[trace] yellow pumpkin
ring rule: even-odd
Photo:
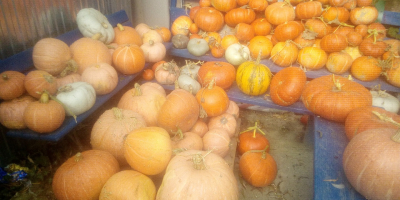
[[[236,75],[236,81],[239,88],[242,92],[248,95],[255,96],[260,95],[266,92],[270,84],[272,76],[270,69],[265,65],[260,63],[260,58],[258,58],[257,61],[247,61],[243,63],[238,67]]]

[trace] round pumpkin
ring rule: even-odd
[[[176,153],[177,153],[183,150],[183,151],[190,150],[202,150],[203,148],[203,143],[202,138],[199,134],[192,132],[189,131],[189,132],[182,133],[181,131],[178,131],[175,136],[171,138],[172,142],[172,148],[175,154]]]
[[[282,67],[286,67],[292,65],[297,59],[299,50],[298,48],[293,42],[289,41],[284,41],[286,42],[279,42],[275,44],[271,51],[271,55],[270,59],[276,64]]]
[[[247,61],[243,63],[238,67],[236,75],[236,82],[240,90],[244,93],[248,95],[255,96],[260,95],[266,92],[270,84],[271,79],[272,75],[269,68],[265,65],[260,63],[260,59],[258,57],[257,61]]]
[[[270,148],[270,144],[268,139],[266,138],[265,134],[260,128],[256,121],[255,126],[247,128],[247,129],[239,134],[237,148],[237,152],[241,155],[251,150],[264,150],[269,153]]]
[[[325,36],[321,39],[320,44],[321,49],[325,51],[327,53],[338,52],[344,50],[348,45],[348,43],[346,37],[340,34],[332,33]]]
[[[139,72],[144,68],[145,64],[145,58],[143,50],[138,46],[134,44],[127,44],[123,45],[120,45],[114,52],[112,57],[113,65],[116,69],[118,71],[124,74],[134,74]]]
[[[5,71],[1,73],[0,74],[0,99],[6,100],[10,100],[18,97],[25,93],[25,89],[24,82],[25,76],[23,73],[16,71]]]
[[[396,58],[392,60],[392,63],[390,68],[386,70],[386,78],[389,83],[397,87],[400,87],[400,59],[398,58]]]
[[[163,84],[170,85],[175,83],[175,82],[178,78],[180,74],[180,72],[179,68],[175,62],[173,61],[169,61],[171,62],[163,62],[158,65],[157,66],[155,70],[155,79],[156,79],[158,83]]]
[[[280,42],[284,42],[287,40],[293,40],[299,36],[304,30],[304,29],[303,25],[296,21],[290,21],[286,22],[277,26],[276,27],[274,30],[274,35],[276,39]]]
[[[78,73],[73,73],[69,74],[65,76],[57,77],[56,80],[57,84],[57,88],[61,87],[68,84],[81,81],[81,75]]]
[[[374,41],[374,39],[372,38],[365,38],[359,45],[359,49],[361,53],[365,56],[371,56],[377,58],[378,58],[384,54],[387,50],[387,45],[385,42],[381,41]]]
[[[34,102],[36,99],[29,95],[23,95],[10,100],[2,101],[0,104],[0,123],[5,127],[11,129],[22,129],[26,128],[26,126],[23,119],[24,112],[29,103]]]
[[[256,18],[251,24],[254,30],[255,36],[265,36],[269,35],[272,29],[272,25],[270,24],[266,18]]]
[[[363,85],[340,76],[330,75],[326,75],[315,79],[314,79],[307,83],[305,88],[303,91],[301,99],[305,107],[312,112],[326,119],[338,122],[344,122],[350,111],[358,107],[371,106],[372,104],[372,96],[368,89],[366,89]]]
[[[260,59],[264,59],[269,57],[272,49],[273,47],[271,40],[264,36],[254,36],[249,42],[248,47],[250,51],[250,54],[252,58],[257,59],[257,58],[260,53]]]
[[[227,12],[233,9],[237,6],[236,0],[211,0],[211,5],[216,9],[222,12]]]
[[[299,51],[297,60],[299,64],[309,70],[317,70],[322,68],[325,66],[328,57],[326,52],[320,48],[311,46],[313,47],[306,47],[302,49]]]
[[[379,63],[378,59],[368,56],[362,56],[360,57],[355,59],[352,64],[350,70],[351,70],[351,74],[356,78],[363,81],[371,81],[377,79],[380,75],[382,71],[382,68]]]
[[[207,123],[202,120],[204,119],[199,118],[193,126],[189,131],[190,132],[196,133],[197,134],[202,138],[207,131],[208,133],[208,127]]]
[[[98,199],[103,186],[109,178],[120,170],[118,162],[111,154],[105,151],[97,150],[89,150],[82,152],[80,152],[66,160],[55,172],[52,182],[52,187],[55,197],[60,200],[71,200],[94,199]]]
[[[265,16],[269,23],[276,25],[282,24],[289,21],[293,21],[295,18],[295,10],[291,4],[289,2],[285,1],[286,2],[276,2],[269,5],[265,10]]]
[[[366,6],[364,7],[357,7],[350,11],[350,20],[352,24],[357,25],[367,25],[372,23],[375,22],[378,17],[378,11],[376,7],[374,6]]]
[[[90,143],[93,149],[102,150],[109,152],[116,158],[121,166],[126,165],[127,162],[124,156],[124,142],[125,138],[128,134],[134,130],[139,128],[146,127],[146,122],[142,116],[138,113],[131,110],[115,108],[107,110],[103,113],[100,116],[93,125],[90,136]]]
[[[117,86],[119,81],[118,74],[114,67],[106,63],[98,63],[87,67],[82,73],[81,76],[81,80],[88,83],[93,86],[95,90],[97,95],[102,95],[107,94],[113,91]]]
[[[99,198],[99,200],[118,199],[133,199],[150,200],[154,200],[157,192],[154,182],[147,176],[141,173],[134,170],[125,170],[117,173],[111,176],[107,181],[102,188]]]
[[[350,16],[350,12],[345,8],[341,6],[337,7],[329,7],[322,12],[321,16],[326,23],[337,23],[335,24],[345,23],[349,20]]]
[[[33,70],[28,73],[25,77],[24,82],[24,86],[29,95],[30,95],[38,99],[39,99],[41,95],[45,90],[49,92],[51,94],[55,94],[57,90],[57,85],[56,78],[47,72],[46,71],[38,70]]]
[[[187,36],[189,33],[189,29],[191,25],[194,22],[189,18],[191,17],[184,15],[182,15],[180,16],[174,20],[171,26],[171,32],[173,36],[180,34]]]
[[[236,127],[237,123],[235,117],[232,115],[227,113],[223,113],[223,114],[213,117],[210,118],[208,123],[208,127],[210,130],[216,128],[220,128],[225,129],[231,138],[233,138],[235,135],[236,131]]]
[[[330,34],[332,31],[332,26],[329,26],[331,25],[325,23],[323,20],[319,19],[309,19],[304,23],[305,28],[313,32],[317,33],[316,38],[322,38],[326,35]]]
[[[297,67],[289,67],[281,70],[274,75],[271,81],[270,90],[270,97],[274,103],[283,106],[288,106],[293,104],[299,100],[301,96],[303,90],[306,84],[307,78],[305,72],[301,68]]]
[[[198,71],[198,79],[200,83],[203,87],[206,87],[213,79],[215,84],[223,89],[227,89],[231,87],[231,86],[235,80],[236,71],[235,67],[231,64],[227,62],[213,61],[210,61],[203,63],[200,67]]]
[[[212,117],[220,115],[224,113],[227,109],[229,105],[229,98],[226,93],[225,90],[220,87],[216,85],[214,81],[211,81],[208,85],[208,86],[202,88],[197,92],[196,97],[195,97],[197,101],[201,108],[200,117]]]
[[[235,200],[239,199],[238,183],[232,170],[224,159],[212,152],[193,150],[189,150],[181,153],[172,158],[167,168],[160,187],[158,190],[156,199],[162,200],[179,199],[226,199]]]
[[[224,19],[225,22],[228,26],[233,27],[240,23],[244,23],[251,24],[256,18],[256,14],[254,10],[250,8],[242,7],[238,8],[236,8],[229,11],[225,14]]]
[[[308,2],[302,2],[296,5],[295,12],[296,13],[296,17],[300,19],[311,19],[315,17],[319,17],[322,13],[322,3],[318,1],[310,1]]]
[[[202,30],[208,32],[216,32],[220,30],[223,27],[224,23],[224,16],[221,12],[216,9],[212,7],[201,7],[197,12],[193,20],[196,25]]]
[[[127,135],[124,144],[124,155],[129,165],[134,169],[146,175],[156,175],[161,173],[167,166],[171,158],[172,154],[172,148],[170,136],[166,130],[160,127],[143,127],[134,130]]]
[[[222,157],[223,158],[228,155],[229,152],[231,139],[228,132],[225,129],[221,128],[215,128],[213,129],[209,129],[209,130],[203,137],[203,150],[208,151],[210,151]]]
[[[353,58],[346,52],[334,52],[330,54],[329,55],[326,63],[326,67],[331,73],[338,74],[342,74],[348,71],[350,68],[353,62]]]

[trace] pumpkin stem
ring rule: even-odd
[[[122,111],[123,110],[117,107],[113,107],[112,109],[114,116],[117,120],[122,120],[124,117]]]
[[[60,87],[57,92],[57,94],[64,92],[69,92],[73,90],[73,89],[71,85],[66,85],[61,87]]]
[[[72,59],[70,59],[66,64],[66,66],[62,72],[60,74],[61,77],[65,77],[65,76],[75,72],[77,72],[78,68],[78,64]]]
[[[212,152],[211,150],[209,151],[203,156],[199,153],[193,155],[192,157],[192,161],[194,165],[194,168],[198,170],[203,170],[207,169],[207,166],[205,165],[205,161],[204,159],[207,155],[211,153]]]
[[[179,85],[178,80],[175,80],[174,82],[174,86],[175,90],[180,88]]]
[[[255,149],[247,151],[246,154],[247,152],[258,153],[262,153],[262,159],[266,159],[267,151],[269,149],[269,145],[266,145],[266,147],[264,149],[260,150]]]
[[[149,45],[153,46],[151,45],[154,45],[154,41],[153,40],[149,40],[148,44],[149,42]]]
[[[125,30],[122,24],[118,23],[117,26],[120,31],[124,31]]]
[[[199,118],[203,118],[201,119],[206,118],[207,118],[208,115],[207,114],[203,107],[203,106],[200,105],[200,106]]]
[[[186,148],[175,148],[177,149],[173,149],[172,152],[175,156],[176,155],[187,150]]]
[[[83,157],[81,153],[82,152],[78,152],[74,157],[75,162],[78,162],[83,159]]]
[[[182,140],[184,136],[182,130],[178,128],[179,129],[175,132],[171,132],[175,135],[173,136],[179,140]]]
[[[2,79],[5,81],[9,80],[9,78],[7,74],[5,72],[2,76]]]
[[[256,64],[257,66],[260,62],[261,61],[262,49],[260,49],[256,60]]]
[[[335,80],[335,76],[336,75],[332,74],[332,79],[334,83],[335,86],[334,91],[341,91],[341,86],[342,88],[343,84],[340,84],[339,80]]]
[[[103,35],[101,33],[97,33],[95,34],[91,37],[91,38],[95,40],[99,40]]]
[[[133,96],[141,96],[142,94],[142,92],[140,88],[140,84],[139,83],[135,83],[134,85],[135,91],[133,91]]]
[[[213,88],[215,84],[215,79],[212,79],[209,83],[207,87],[207,89],[213,89]]]
[[[103,22],[101,24],[103,28],[107,29],[108,27],[107,23]]]
[[[254,126],[249,127],[244,131],[240,132],[240,134],[241,134],[245,132],[247,132],[253,130],[253,138],[257,137],[256,136],[256,132],[259,131],[262,135],[266,135],[261,129],[259,125],[258,127],[258,122],[256,121]]]
[[[391,138],[391,140],[395,142],[400,143],[400,128]]]
[[[384,33],[384,30],[370,29],[367,30],[368,35],[367,38],[371,37],[372,35],[374,39],[374,42],[373,43],[375,44],[377,40],[377,36],[381,33]]]
[[[48,103],[49,101],[49,94],[45,92],[43,92],[40,97],[39,102],[42,103]]]
[[[381,121],[386,122],[393,124],[398,127],[400,128],[400,123],[396,121],[395,121],[390,117],[384,114],[382,114],[376,111],[372,111],[372,113],[376,115]]]

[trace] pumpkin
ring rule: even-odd
[[[225,129],[221,128],[216,128],[212,129],[209,129],[209,131],[205,133],[205,134],[202,139],[203,139],[203,150],[208,151],[210,151],[222,157],[223,158],[228,155],[229,152],[231,139],[228,132]]]
[[[353,47],[357,46],[361,43],[363,39],[362,40],[362,35],[359,33],[355,31],[354,31],[352,32],[351,32],[346,35],[347,39],[348,45]]]
[[[190,132],[196,133],[197,134],[202,138],[207,131],[208,133],[208,127],[207,123],[202,120],[204,119],[199,118],[193,126],[189,131]]]
[[[344,50],[348,45],[348,43],[346,37],[340,34],[334,33],[332,33],[325,36],[321,39],[320,44],[321,49],[325,51],[327,53],[338,52]]]
[[[141,173],[134,170],[125,170],[116,173],[109,178],[102,188],[99,198],[99,200],[116,199],[136,199],[151,200],[155,199],[156,193],[156,188],[154,182],[147,176]]]
[[[244,23],[251,24],[256,18],[256,14],[254,10],[250,8],[242,7],[238,8],[236,8],[229,11],[225,14],[224,19],[225,22],[228,26],[233,27],[240,23]]]
[[[195,62],[188,60],[184,61],[186,62],[185,65],[180,68],[180,75],[185,74],[195,79],[196,80],[198,80],[198,72],[200,68],[200,64],[203,62]]]
[[[154,79],[155,75],[153,70],[151,69],[145,69],[142,74],[142,78],[145,80],[150,81]]]
[[[241,6],[240,7],[248,4],[250,0],[236,0],[237,4],[237,6]]]
[[[295,18],[295,10],[291,4],[289,2],[285,1],[286,2],[276,2],[269,5],[265,10],[265,16],[269,23],[276,25],[282,24],[289,21],[293,21]]]
[[[238,43],[239,43],[239,41],[235,35],[229,34],[231,35],[225,35],[221,40],[221,45],[226,51],[228,47],[233,44]]]
[[[57,77],[56,80],[57,84],[57,88],[61,87],[68,84],[75,82],[77,82],[81,81],[81,75],[78,73],[72,73],[70,74],[69,74],[65,76],[61,77]]]
[[[352,65],[350,69],[352,75],[356,78],[363,81],[371,81],[377,79],[380,75],[382,71],[382,68],[379,63],[378,59],[368,56],[361,56],[353,61]]]
[[[199,151],[195,150],[189,150],[181,153],[172,158],[167,168],[160,187],[158,190],[156,199],[162,200],[177,199],[191,199],[195,200],[206,199],[214,199],[218,200],[227,199],[235,200],[239,199],[238,183],[232,170],[228,164],[224,159],[212,152]]]
[[[394,96],[384,91],[380,90],[371,90],[372,98],[372,105],[376,107],[380,107],[390,112],[394,113],[398,113],[400,109],[400,100]]]
[[[45,71],[55,76],[59,74],[69,66],[72,67],[77,67],[75,62],[72,57],[69,46],[63,41],[59,39],[53,38],[44,38],[36,42],[33,48],[32,57],[33,63],[36,69]]]
[[[168,28],[164,27],[158,27],[154,30],[156,30],[158,34],[162,37],[163,42],[170,42],[172,35],[171,31]]]
[[[348,33],[355,32],[355,31],[354,27],[350,26],[342,25],[337,25],[339,26],[334,25],[333,27],[334,31],[333,33],[339,34],[346,37]]]
[[[163,60],[166,54],[166,48],[164,44],[160,42],[155,42],[152,40],[151,39],[148,43],[144,43],[144,44],[140,46],[144,54],[145,61],[148,62],[153,62],[151,63],[157,62]]]
[[[185,35],[181,34],[177,34],[172,37],[171,41],[174,47],[178,49],[184,49],[186,48],[189,41],[189,37]]]
[[[220,128],[225,129],[231,138],[232,138],[235,136],[236,128],[236,123],[237,125],[236,118],[232,115],[227,113],[223,113],[223,114],[209,118],[208,126],[209,130],[216,128]]]
[[[236,0],[211,0],[211,5],[216,9],[222,12],[227,12],[235,8],[236,8],[237,5]]]
[[[136,83],[134,87],[123,94],[119,101],[117,106],[118,108],[131,110],[138,113],[143,117],[146,122],[146,126],[155,126],[157,123],[157,117],[160,111],[161,106],[165,103],[166,99],[166,94],[164,89],[158,83],[147,82],[141,85]]]
[[[200,29],[206,32],[216,32],[223,28],[224,22],[224,16],[221,12],[216,9],[212,7],[201,7],[197,12],[195,16],[193,21],[198,27]]]
[[[310,1],[308,2],[302,2],[296,5],[295,12],[296,13],[296,17],[300,19],[311,19],[315,17],[319,17],[322,13],[322,3],[318,1]]]
[[[112,42],[115,36],[115,34],[112,26],[108,20],[106,16],[105,16],[99,11],[93,8],[82,8],[77,14],[76,18],[76,22],[78,26],[78,28],[80,32],[84,37],[88,37],[90,38],[94,37],[98,37],[100,41],[105,42],[103,43],[108,44]]]
[[[195,56],[202,56],[206,54],[210,49],[208,42],[204,39],[200,38],[192,38],[194,39],[190,39],[187,46],[187,49],[189,53]]]
[[[254,31],[253,27],[249,24],[243,23],[239,23],[235,26],[234,33],[236,37],[239,41],[239,42],[246,43],[251,40],[254,36]]]
[[[188,131],[190,132],[181,133],[183,132],[179,130],[178,131],[172,139],[171,137],[172,143],[172,148],[175,154],[181,151],[192,150],[202,150],[203,148],[203,144],[202,137],[201,137],[196,133]]]
[[[115,36],[113,43],[115,43],[119,45],[130,44],[135,44],[139,46],[143,44],[143,41],[141,35],[137,32],[135,28],[128,26],[123,26],[123,25],[118,23],[116,27],[114,28]]]
[[[118,161],[121,167],[127,164],[127,162],[124,156],[124,141],[126,136],[131,132],[136,129],[148,126],[147,125],[145,119],[138,113],[132,110],[122,109],[114,107],[103,112],[93,125],[90,136],[90,143],[92,148],[94,149],[106,151],[112,154]]]
[[[64,106],[65,110],[69,109],[71,113],[67,113],[67,116],[79,115],[89,110],[95,104],[96,98],[96,92],[93,86],[86,82],[77,82],[68,84],[59,88],[58,89],[56,97]]]
[[[266,92],[270,84],[272,76],[270,69],[265,65],[260,63],[260,57],[259,55],[256,61],[247,61],[241,64],[238,68],[236,74],[236,82],[240,90],[244,93],[248,95],[255,96],[260,95]]]
[[[36,99],[28,95],[22,95],[22,96],[14,98],[14,99],[2,101],[0,104],[0,123],[5,127],[9,129],[22,129],[26,128],[26,126],[23,119],[23,115],[25,110],[27,106],[30,102],[34,102]]]
[[[269,140],[266,138],[265,133],[261,130],[256,121],[255,126],[251,127],[249,127],[245,130],[241,132],[240,133],[238,138],[237,151],[241,157],[244,153],[253,150],[264,150],[269,153],[270,145]]]
[[[325,66],[328,57],[326,52],[320,48],[311,46],[313,47],[306,47],[300,50],[298,54],[297,62],[302,66],[309,70],[317,70],[322,68]]]
[[[225,53],[225,49],[222,47],[220,43],[216,43],[215,45],[211,47],[211,55],[216,58],[221,58],[223,57]]]
[[[348,0],[329,0],[329,4],[332,6],[337,6],[335,7],[339,6],[343,6]]]
[[[135,26],[135,30],[140,36],[140,37],[144,36],[142,35],[148,31],[152,30],[150,26],[145,23],[140,23]]]
[[[357,8],[357,4],[356,0],[348,0],[347,3],[346,3],[342,6],[349,10],[351,10],[355,8],[356,6]]]
[[[396,58],[392,60],[392,64],[391,64],[390,68],[385,71],[386,80],[391,84],[397,87],[400,87],[400,59]]]
[[[252,28],[253,26],[255,36],[265,36],[270,34],[272,29],[272,25],[270,24],[266,18],[256,18],[251,24]]]
[[[385,53],[387,48],[387,44],[385,42],[381,41],[377,41],[375,42],[373,38],[366,38],[360,43],[359,48],[360,52],[365,56],[372,56],[376,58],[380,57],[381,56]]]
[[[386,36],[386,31],[387,33],[385,26],[383,24],[376,22],[377,23],[372,23],[367,26],[367,31],[368,35],[364,37],[369,38],[373,38],[375,43],[378,40],[383,40]]]
[[[144,68],[145,64],[145,56],[143,50],[138,46],[134,44],[126,44],[118,47],[113,54],[112,59],[114,68],[123,74],[134,74],[139,72]]]
[[[262,59],[268,58],[270,55],[271,51],[273,47],[271,40],[264,36],[254,36],[249,42],[248,46],[252,58],[256,59],[259,54],[261,54],[260,57]]]
[[[178,78],[180,74],[180,72],[179,68],[175,62],[173,61],[169,61],[171,62],[166,62],[162,63],[156,68],[155,73],[155,78],[159,84],[170,85],[175,83],[175,82]]]
[[[343,156],[343,167],[347,179],[354,188],[357,191],[367,199],[390,199],[392,200],[400,198],[400,191],[396,189],[400,187],[400,179],[397,178],[400,174],[400,160],[398,159],[400,155],[400,133],[398,129],[377,128],[365,131],[357,135],[349,142],[344,151]]]
[[[349,47],[345,48],[343,52],[346,52],[347,53],[352,57],[353,61],[357,58],[362,56],[360,51],[359,50],[358,46],[356,47],[347,46]]]
[[[362,36],[363,37],[367,36],[368,32],[368,26],[364,24],[360,24],[360,25],[355,26],[355,28],[354,28],[356,32],[360,33]]]
[[[199,6],[202,7],[210,7],[211,5],[211,0],[199,0]]]
[[[350,20],[352,24],[357,25],[367,25],[372,23],[375,22],[378,17],[378,11],[376,7],[374,6],[366,6],[364,7],[357,7],[350,11]]]
[[[180,74],[177,80],[179,88],[183,89],[195,95],[201,88],[201,84],[196,80],[190,76],[186,74]]]
[[[298,22],[294,21],[290,21],[279,25],[274,29],[274,35],[276,39],[280,42],[283,42],[287,40],[293,40],[299,36],[304,30],[303,26]]]
[[[323,11],[323,12],[321,15],[322,19],[327,23],[332,23],[336,24],[345,23],[349,20],[350,16],[350,12],[345,8],[341,6],[342,7],[329,7]]]
[[[189,33],[189,28],[193,22],[190,18],[189,16],[182,15],[178,17],[173,21],[173,22],[171,26],[171,32],[173,36],[178,35],[176,34],[181,34],[187,36]]]
[[[396,125],[387,120],[391,119],[395,122],[400,123],[400,116],[394,113],[387,111],[382,108],[370,106],[365,106],[367,107],[362,107],[354,109],[348,115],[345,121],[345,131],[346,137],[350,140],[358,134],[371,129],[390,128],[396,129]]]
[[[170,136],[166,130],[160,127],[143,127],[134,130],[127,135],[124,144],[124,155],[128,163],[133,169],[146,175],[155,175],[159,174],[164,171],[168,164],[171,158],[172,154],[172,149]]]
[[[86,68],[81,75],[81,80],[88,83],[93,86],[94,89],[97,95],[102,95],[107,94],[111,92],[117,87],[119,79],[118,78],[118,74],[114,67],[106,63],[97,63]]]
[[[163,40],[160,34],[155,30],[150,30],[148,31],[142,35],[142,39],[143,43],[150,43],[148,42],[153,41],[155,43],[162,43],[163,41]],[[142,45],[137,45],[140,46]]]
[[[230,100],[230,102],[228,108],[225,113],[229,114],[233,116],[234,116],[235,119],[238,119],[239,117],[240,111],[239,107],[234,101]]]
[[[6,100],[10,100],[18,97],[24,94],[26,90],[24,84],[25,76],[23,73],[16,71],[5,71],[1,73],[0,74],[0,99]]]
[[[206,87],[213,79],[215,84],[223,89],[227,89],[231,87],[231,86],[235,80],[236,71],[235,67],[231,64],[227,62],[217,61],[209,61],[204,63],[203,63],[200,67],[198,71],[198,76],[197,76],[200,83],[203,87]]]
[[[317,33],[316,39],[317,38],[322,38],[326,35],[331,33],[332,31],[332,25],[331,27],[328,23],[327,25],[323,20],[319,19],[309,19],[304,23],[305,28],[316,33]]]
[[[274,75],[271,81],[270,88],[270,97],[274,103],[283,106],[288,106],[293,104],[299,100],[301,96],[303,90],[306,84],[307,78],[305,72],[301,68],[295,67],[289,67],[281,70]]]
[[[78,66],[78,73],[82,73],[87,67],[94,64],[103,62],[111,65],[111,64],[113,60],[111,55],[109,52],[108,48],[105,44],[100,41],[94,39],[88,38],[80,38],[74,42],[70,45],[70,49],[72,54],[72,57],[76,62]]]
[[[189,28],[190,35],[190,39],[193,37],[200,38],[202,37],[198,34],[200,30],[199,30],[198,26],[194,23],[193,22]]]
[[[310,29],[305,29],[300,35],[293,40],[293,41],[299,48],[300,49],[307,47],[312,46],[315,44],[316,40],[316,33],[309,30]]]
[[[206,32],[208,33],[203,33],[202,35],[203,39],[205,39],[206,40],[208,44],[210,49],[217,44],[221,42],[222,38],[221,40],[221,35],[217,32]]]
[[[118,162],[111,154],[105,151],[97,150],[88,150],[83,152],[79,152],[64,162],[56,171],[53,178],[52,185],[53,192],[56,198],[62,200],[70,199],[70,200],[93,199],[98,199],[103,186],[109,178],[120,170]]]
[[[279,42],[275,44],[271,51],[271,55],[270,59],[276,64],[282,67],[286,67],[292,65],[297,59],[299,50],[297,46],[293,43],[290,41],[286,41],[284,42]]]
[[[344,52],[334,52],[330,54],[329,53],[328,59],[326,63],[326,67],[331,73],[338,74],[342,74],[348,71],[352,65],[353,61],[353,58],[348,53]]]
[[[186,132],[191,129],[196,122],[199,116],[200,111],[199,109],[199,105],[196,99],[192,94],[185,90],[181,89],[174,89],[171,93],[167,95],[165,103],[161,107],[157,119],[157,125],[167,130],[171,134],[179,129],[183,132]]]
[[[237,43],[229,45],[225,52],[225,59],[231,64],[235,66],[238,66],[244,62],[250,59],[250,51],[248,47],[239,43]]]
[[[239,164],[239,170],[244,180],[245,180],[253,186],[258,187],[263,187],[271,184],[275,180],[277,173],[277,166],[276,162],[272,156],[264,150],[250,150],[245,153],[240,157]]]
[[[57,90],[57,85],[56,78],[52,76],[52,75],[45,71],[39,70],[33,70],[28,73],[25,77],[24,82],[24,86],[29,95],[30,95],[38,99],[39,99],[44,90],[46,90],[51,94],[55,94]]]
[[[305,88],[302,94],[301,99],[305,107],[312,112],[326,119],[338,122],[344,122],[349,112],[356,108],[372,105],[372,94],[364,86],[360,84],[340,76],[330,75],[326,75],[314,79],[307,83]]]
[[[216,83],[212,80],[208,85],[202,88],[197,92],[196,97],[197,102],[200,106],[200,110],[203,112],[200,112],[200,117],[212,117],[220,115],[224,113],[227,109],[229,105],[229,98],[226,93],[225,90],[214,84]]]
[[[267,7],[269,4],[267,0],[249,0],[248,5],[250,8],[257,12],[264,12]]]
[[[196,15],[198,10],[202,7],[204,6],[197,5],[193,5],[192,7],[191,5],[189,12],[189,16],[191,20],[194,20],[195,15]]]
[[[30,102],[27,106],[24,111],[23,117],[25,125],[30,129],[36,132],[41,134],[45,133],[49,133],[59,128],[62,124],[65,118],[65,111],[62,105],[54,100],[50,100],[48,93],[44,92],[38,101]]]

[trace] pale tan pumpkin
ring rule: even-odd
[[[114,67],[107,63],[97,63],[87,67],[82,73],[81,76],[81,80],[88,83],[92,85],[95,90],[97,95],[102,95],[107,94],[111,92],[117,87],[119,79],[118,74]]]
[[[203,150],[207,151],[211,151],[216,154],[224,158],[229,152],[230,147],[229,146],[231,139],[228,133],[225,129],[221,128],[213,128],[215,129],[210,129],[203,137]]]
[[[26,107],[27,107],[29,103],[35,101],[36,99],[29,95],[24,95],[14,99],[1,102],[0,105],[0,123],[7,128],[12,129],[22,129],[26,128],[26,126],[23,119],[23,115]]]
[[[217,128],[221,128],[225,129],[231,138],[235,136],[236,129],[236,125],[237,125],[235,117],[227,113],[225,113],[218,116],[212,117],[209,119],[208,126],[209,130],[211,130]]]

